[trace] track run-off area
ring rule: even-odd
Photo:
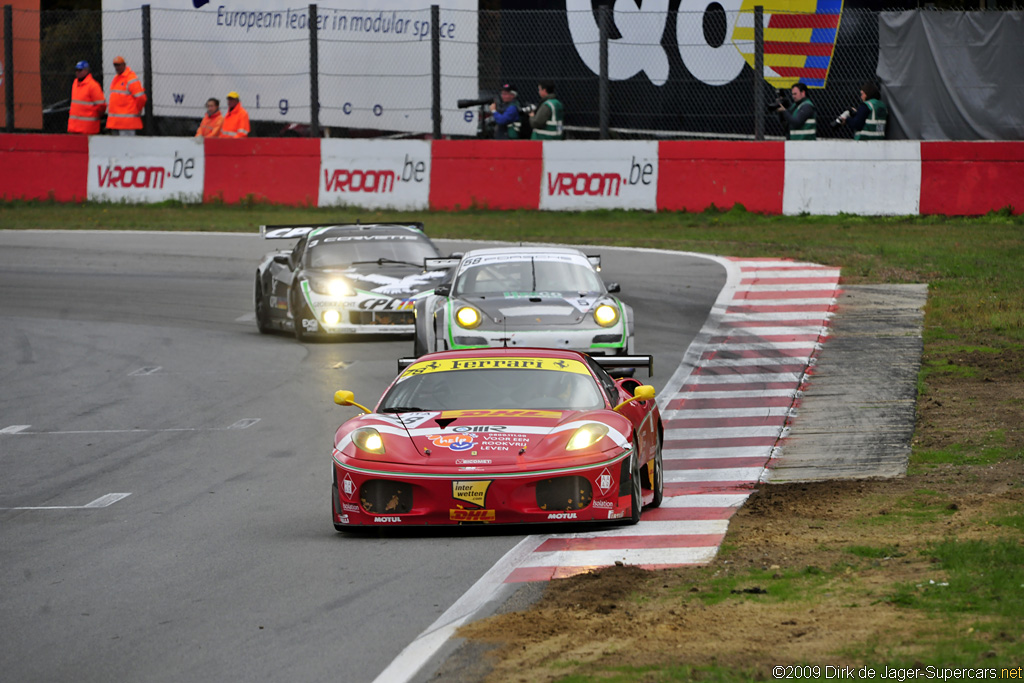
[[[379,534],[336,534],[330,522],[330,444],[336,426],[353,414],[330,401],[340,387],[372,404],[396,372],[396,358],[411,355],[412,340],[373,339],[302,345],[287,335],[259,335],[252,317],[252,275],[261,256],[274,248],[254,235],[112,232],[0,231],[1,345],[0,458],[7,474],[0,488],[4,670],[15,680],[276,680],[412,680],[437,662],[458,626],[497,607],[520,586],[619,563],[655,568],[707,562],[715,555],[731,516],[761,478],[784,438],[827,330],[838,292],[839,269],[781,260],[741,260],[665,251],[586,247],[603,256],[603,279],[618,282],[637,315],[636,351],[655,355],[655,384],[665,426],[665,502],[634,527],[587,528],[390,530]],[[462,251],[469,243],[438,241],[442,251]]]

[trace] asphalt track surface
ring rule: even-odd
[[[166,233],[0,231],[0,509],[0,672],[10,681],[370,681],[526,536],[527,529],[403,531],[353,536],[335,533],[330,520],[330,442],[338,424],[356,413],[332,404],[335,389],[352,389],[363,402],[373,403],[396,372],[396,358],[411,353],[411,340],[362,339],[345,343],[298,344],[290,335],[259,335],[252,320],[252,287],[256,263],[273,245],[254,235]],[[661,389],[672,375],[726,280],[725,269],[714,261],[689,256],[602,248],[605,281],[618,281],[637,314],[636,352],[655,354],[654,386]],[[466,243],[440,242],[443,251],[465,250]]]

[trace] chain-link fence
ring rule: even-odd
[[[491,101],[505,82],[516,85],[520,104],[538,103],[537,83],[552,82],[565,109],[565,127],[569,138],[743,139],[780,138],[786,133],[773,104],[796,81],[805,81],[817,109],[818,137],[849,137],[849,129],[829,125],[845,109],[858,103],[862,84],[874,80],[879,57],[879,14],[864,9],[843,9],[841,1],[818,0],[814,14],[775,9],[766,4],[759,15],[752,0],[743,0],[739,10],[726,11],[717,1],[700,11],[616,11],[604,4],[591,11],[531,10],[350,11],[313,5],[270,11],[136,9],[128,11],[51,11],[41,12],[39,77],[45,132],[64,132],[75,63],[86,59],[101,85],[113,78],[112,57],[121,54],[142,79],[150,98],[147,134],[193,135],[207,99],[238,91],[252,121],[254,135],[409,136],[487,137],[493,135],[487,103],[460,107],[459,100]],[[32,65],[14,64],[14,79],[34,77]],[[755,65],[762,60],[765,78],[755,78]]]

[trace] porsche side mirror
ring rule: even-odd
[[[434,295],[445,297],[450,296],[451,292],[451,283],[444,283],[437,286],[434,290]]]
[[[287,254],[275,254],[273,257],[273,262],[276,263],[287,266],[290,266],[290,256]]]
[[[621,291],[620,283],[615,282],[611,282],[606,285],[607,291],[610,293],[617,293]]]

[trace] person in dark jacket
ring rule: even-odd
[[[788,128],[790,140],[816,140],[816,117],[814,105],[808,97],[807,92],[807,86],[800,81],[792,86],[791,91],[793,103],[787,110],[779,100],[777,109],[783,122]]]
[[[521,106],[517,98],[517,93],[513,85],[507,83],[502,86],[500,97],[500,102],[492,102],[490,108],[495,125],[495,139],[503,140],[510,139],[519,139],[521,135]]]
[[[836,121],[836,125],[843,123],[856,132],[854,138],[858,140],[884,140],[888,111],[887,107],[881,99],[879,90],[875,83],[869,81],[863,85],[860,92],[861,104],[854,108],[852,107],[841,114]]]

